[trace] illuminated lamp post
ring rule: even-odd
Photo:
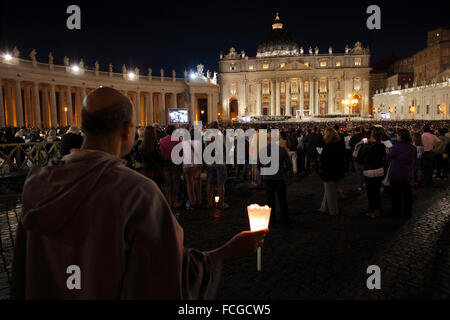
[[[349,110],[349,121],[350,123],[351,119],[352,108],[356,106],[359,102],[359,95],[357,94],[349,94],[347,97],[347,99],[343,99],[341,102],[343,106],[347,107]]]

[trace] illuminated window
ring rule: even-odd
[[[284,68],[285,67],[285,63],[280,63],[280,68]]]
[[[336,63],[336,67],[341,67],[341,61],[337,61]]]
[[[361,66],[361,58],[355,58],[355,66]]]
[[[249,70],[254,70],[254,66],[252,65],[250,65],[249,68]]]
[[[305,62],[304,64],[305,66],[309,66],[309,62]]]
[[[304,84],[304,91],[305,93],[309,92],[309,81],[305,81]]]
[[[269,69],[269,64],[267,63],[263,63],[263,69]]]
[[[287,91],[286,90],[285,82],[281,82],[280,87],[282,95],[283,94]]]
[[[325,61],[321,61],[320,63],[320,67],[326,67],[327,66],[327,62]]]

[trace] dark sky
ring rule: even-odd
[[[61,64],[66,54],[73,62],[83,58],[86,65],[91,66],[98,59],[102,70],[107,70],[108,63],[113,63],[115,72],[120,72],[123,63],[132,68],[139,67],[145,75],[149,66],[154,70],[153,74],[158,75],[162,66],[169,75],[174,68],[180,77],[185,69],[195,68],[198,63],[203,63],[206,69],[217,71],[220,50],[226,53],[232,45],[239,51],[244,49],[248,55],[254,56],[259,43],[270,30],[277,9],[286,27],[298,44],[306,48],[318,46],[321,52],[326,52],[331,44],[335,52],[343,52],[346,44],[352,45],[358,40],[371,49],[373,63],[391,55],[408,56],[426,46],[426,31],[440,26],[449,27],[449,10],[443,1],[343,1],[328,2],[319,0],[273,1],[183,1],[178,2],[159,0],[159,4],[154,1],[82,1],[72,0],[48,1],[0,0],[0,51],[11,50],[16,45],[21,52],[21,57],[27,58],[30,51],[35,47],[40,61],[48,62],[48,52],[52,51],[56,63]],[[66,8],[72,4],[80,5],[82,14],[82,28],[79,32],[66,29]],[[367,30],[366,25],[366,8],[373,3],[381,6],[382,30]]]

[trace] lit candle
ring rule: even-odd
[[[267,206],[267,205],[263,207],[256,204],[254,204],[247,207],[250,225],[251,232],[258,231],[268,229],[270,218],[271,208]],[[257,270],[261,272],[261,246],[257,250]]]
[[[219,196],[215,196],[215,200],[216,206],[219,202],[220,198]]]

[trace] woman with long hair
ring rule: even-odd
[[[322,149],[318,148],[319,158],[319,175],[323,182],[324,186],[324,194],[321,207],[318,211],[321,213],[328,213],[331,215],[339,215],[338,204],[338,192],[337,182],[343,178],[345,173],[345,148],[341,141],[341,138],[335,129],[331,128],[327,128],[324,133],[324,141],[325,143]]]
[[[143,165],[142,174],[155,181],[160,188],[164,180],[163,175],[163,169],[164,159],[159,147],[157,140],[157,136],[155,128],[151,126],[145,127],[145,129],[141,146],[141,150]]]

